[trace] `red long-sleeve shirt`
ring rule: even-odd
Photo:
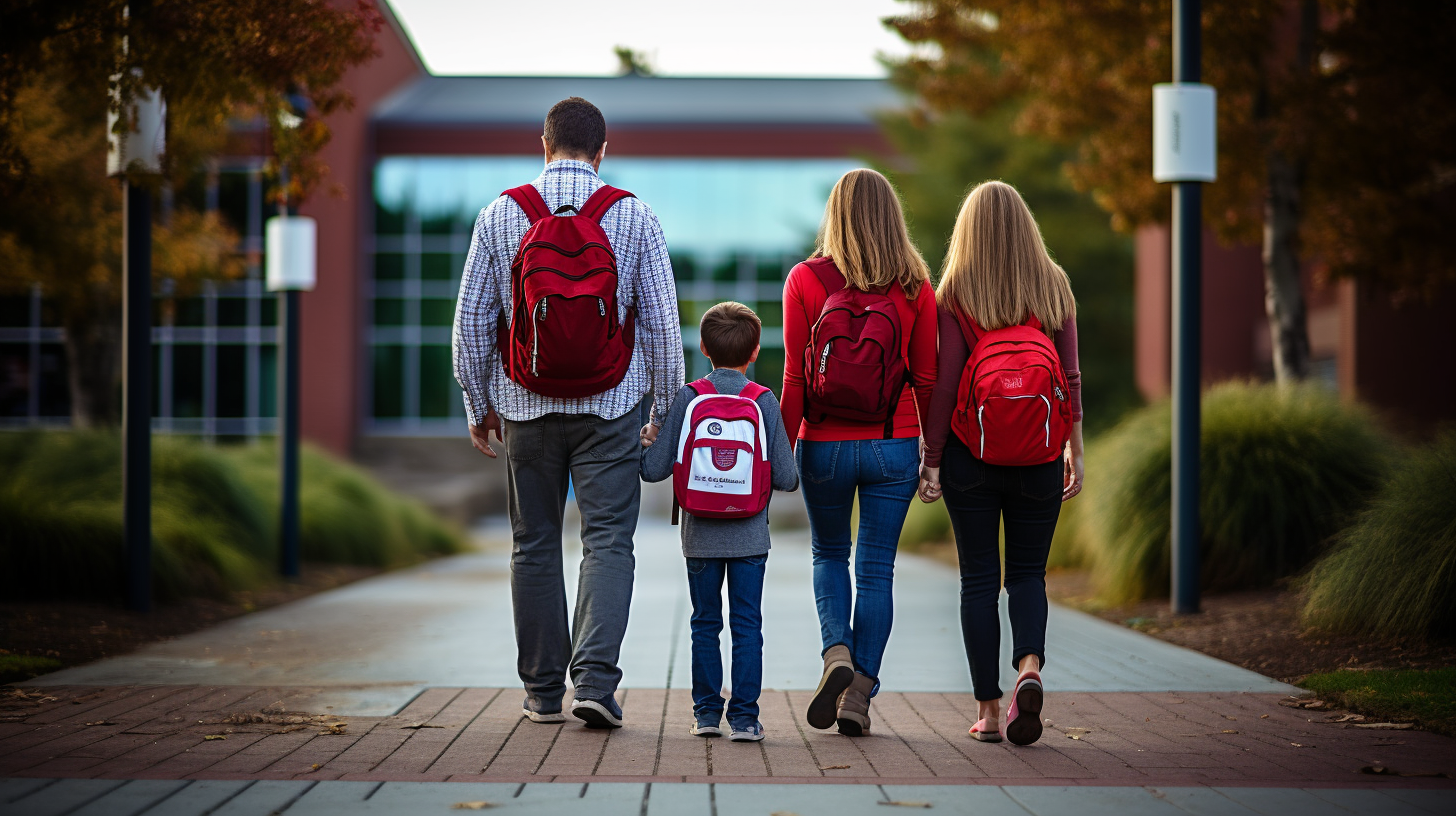
[[[879,439],[884,437],[884,423],[862,423],[831,416],[816,424],[803,420],[805,380],[803,365],[803,352],[810,339],[811,328],[818,317],[829,294],[811,269],[801,262],[791,270],[785,282],[783,306],[785,356],[784,379],[781,402],[784,425],[792,440],[835,441]],[[935,388],[937,373],[937,314],[932,286],[926,281],[912,302],[899,285],[891,285],[888,295],[898,308],[901,325],[902,348],[913,383],[903,391],[894,416],[894,438],[916,438],[928,418],[931,396]]]

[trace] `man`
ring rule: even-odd
[[[593,727],[621,727],[623,713],[613,697],[622,675],[617,663],[628,616],[634,569],[633,540],[640,504],[640,438],[654,438],[685,375],[674,278],[660,224],[650,208],[635,197],[622,198],[600,215],[599,223],[616,257],[618,322],[628,327],[628,310],[635,310],[635,343],[622,381],[599,394],[573,398],[550,397],[528,390],[508,375],[497,346],[498,327],[512,312],[511,265],[531,221],[516,199],[502,195],[479,213],[465,266],[454,328],[453,349],[456,378],[462,387],[473,446],[494,459],[489,433],[504,443],[508,468],[509,509],[514,537],[511,580],[519,674],[527,692],[522,714],[535,723],[564,722],[563,699],[568,669],[575,689],[571,713]],[[542,139],[547,166],[532,184],[550,213],[580,212],[589,196],[604,184],[596,174],[606,152],[605,121],[597,107],[574,96],[556,104],[547,115]],[[563,568],[562,529],[569,477],[580,509],[583,554],[572,628],[568,628]],[[649,423],[644,427],[647,393],[656,395]]]

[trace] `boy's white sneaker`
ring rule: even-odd
[[[756,722],[751,725],[745,726],[741,728],[737,726],[732,727],[729,740],[737,742],[752,742],[764,740],[764,732],[761,723]]]
[[[710,722],[706,720],[700,721],[695,721],[691,727],[690,732],[693,736],[706,737],[722,737],[722,730],[718,722]]]

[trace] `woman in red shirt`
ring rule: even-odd
[[[919,458],[918,441],[937,375],[937,316],[928,267],[911,241],[896,192],[884,175],[862,168],[845,174],[831,192],[814,257],[792,269],[786,280],[783,305],[786,358],[782,398],[783,424],[796,444],[797,463],[811,527],[814,588],[822,638],[824,673],[806,714],[810,726],[823,729],[837,723],[840,733],[857,736],[869,730],[868,702],[877,690],[880,665],[892,624],[892,577],[899,535],[918,481]],[[849,419],[832,415],[836,407],[821,386],[817,401],[807,392],[804,354],[829,295],[847,287],[855,303],[878,305],[886,316],[893,310],[900,340],[899,359],[889,358],[897,375],[903,365],[905,385],[891,384],[900,394],[885,417]],[[860,504],[853,590],[850,582],[851,518],[857,495]],[[889,366],[865,366],[866,375],[838,385],[869,389]],[[828,347],[813,356],[828,359]],[[872,348],[861,341],[854,349]]]
[[[1041,736],[1042,687],[1039,670],[1044,663],[1047,613],[1044,573],[1061,503],[1080,492],[1083,472],[1082,420],[1074,300],[1068,275],[1051,259],[1030,210],[1013,186],[991,180],[975,187],[964,202],[954,228],[937,295],[940,307],[941,370],[926,428],[921,500],[929,502],[944,496],[956,538],[961,577],[961,622],[980,718],[969,734],[980,741],[1000,742],[1003,732],[1014,744],[1031,744]],[[1041,464],[995,464],[981,460],[963,440],[949,433],[954,412],[970,410],[958,401],[963,371],[982,333],[1025,324],[1042,331],[1052,339],[1067,385],[1066,402],[1073,425],[1064,450],[1059,439]],[[1004,728],[1000,723],[1000,622],[997,600],[1004,584],[1013,640],[1013,663],[1019,672]],[[1004,517],[1004,578],[999,542]]]

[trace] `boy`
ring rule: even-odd
[[[770,547],[766,507],[755,515],[743,518],[707,518],[682,514],[682,545],[687,565],[692,612],[691,625],[694,722],[690,733],[705,737],[721,736],[723,670],[719,642],[723,624],[721,602],[723,582],[727,579],[732,640],[731,695],[726,709],[731,741],[762,741],[758,702],[762,673],[762,627],[761,600],[767,555]],[[721,394],[738,395],[748,383],[746,368],[758,357],[761,322],[753,311],[739,302],[723,302],[709,309],[700,323],[700,349],[715,367],[706,379]],[[671,478],[686,411],[699,393],[689,384],[677,393],[659,439],[654,428],[644,426],[642,476],[649,483]],[[756,398],[767,436],[772,488],[791,492],[798,487],[797,473],[777,400],[768,390]]]

